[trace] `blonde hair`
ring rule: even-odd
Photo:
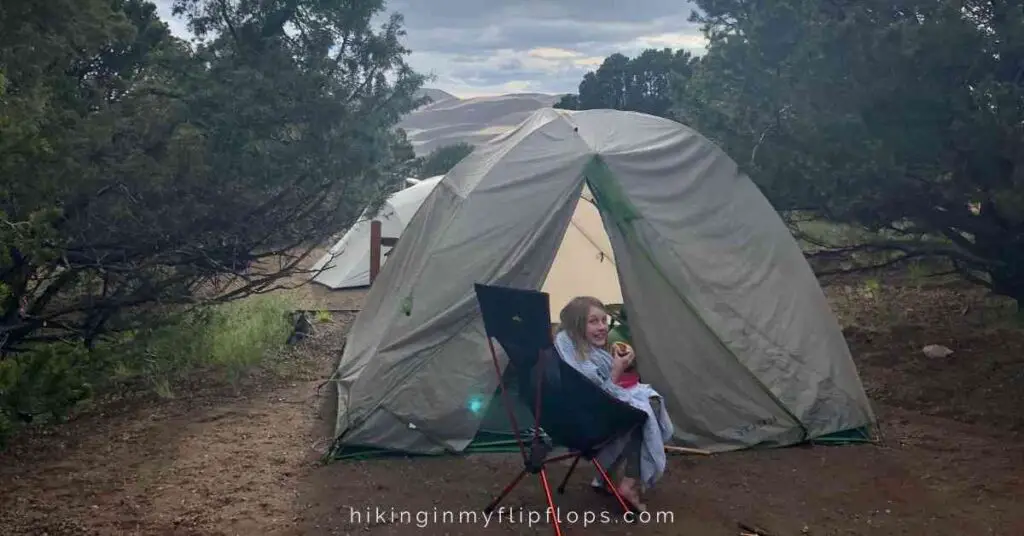
[[[595,307],[606,312],[605,305],[596,298],[588,296],[575,297],[565,305],[560,312],[560,327],[575,345],[577,359],[581,361],[585,360],[587,355],[584,349],[592,344],[586,339],[586,331],[591,308]],[[602,349],[610,352],[610,343],[606,341]]]

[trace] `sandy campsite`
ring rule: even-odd
[[[62,426],[24,439],[0,459],[0,524],[7,534],[241,535],[246,534],[532,534],[550,529],[513,518],[487,524],[479,511],[518,469],[516,455],[499,454],[444,458],[395,458],[321,465],[319,459],[330,441],[333,399],[322,385],[339,356],[352,313],[336,313],[329,322],[318,324],[315,335],[278,360],[283,365],[248,378],[239,393],[215,384],[180,386],[192,394],[167,401],[148,395],[119,400]],[[985,305],[976,292],[953,287],[928,288],[897,279],[873,294],[862,280],[836,281],[825,288],[844,325],[865,382],[882,420],[883,445],[801,447],[700,457],[671,456],[669,472],[650,499],[651,522],[643,527],[596,523],[586,529],[591,534],[690,534],[736,536],[740,522],[774,535],[1008,535],[1024,533],[1024,514],[1017,506],[1024,489],[1024,420],[1017,411],[1024,373],[1016,359],[1024,349],[1024,334],[998,326],[999,308]],[[584,512],[616,514],[612,503],[587,489],[585,478],[574,477],[559,504],[584,520]],[[313,286],[297,290],[312,308],[358,309],[363,291],[324,292]],[[537,481],[526,481],[508,498],[507,507],[528,513],[545,507]],[[955,349],[940,368],[919,349],[934,342]],[[378,523],[376,510],[389,511],[386,523]]]

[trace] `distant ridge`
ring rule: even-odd
[[[432,104],[448,100],[458,100],[458,98],[451,94],[440,89],[428,88],[424,88],[417,91],[416,96],[417,99],[423,97],[428,97],[433,100]]]
[[[460,99],[442,90],[427,88],[421,90],[421,94],[432,98],[433,102],[408,114],[398,125],[405,130],[418,155],[425,155],[437,148],[461,142],[477,145],[513,128],[538,109],[552,106],[561,96],[538,93],[522,93],[494,96]]]

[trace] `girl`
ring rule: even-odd
[[[639,511],[645,510],[641,495],[644,488],[650,489],[665,470],[664,443],[672,437],[673,426],[661,402],[661,396],[647,384],[639,383],[625,390],[618,383],[634,358],[632,349],[627,347],[621,352],[613,353],[608,338],[608,316],[603,304],[594,297],[576,297],[563,308],[560,315],[560,329],[555,338],[555,344],[562,359],[600,386],[611,395],[649,414],[644,426],[604,447],[597,460],[611,471],[621,462],[625,462],[625,474],[619,486],[619,493]]]

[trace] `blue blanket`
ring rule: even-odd
[[[660,404],[660,414],[655,414],[650,402],[651,397],[662,398],[650,385],[642,383],[628,389],[620,387],[611,380],[613,357],[602,349],[590,347],[586,361],[582,361],[576,358],[576,346],[564,331],[560,331],[555,338],[555,345],[562,359],[617,399],[647,413],[648,417],[643,428],[643,446],[641,450],[641,479],[644,486],[649,489],[663,475],[666,464],[664,445],[672,436],[674,429],[665,407],[665,403]],[[618,440],[612,442],[599,453],[598,460],[604,467],[608,467],[618,458],[628,441],[628,437],[624,436]]]

